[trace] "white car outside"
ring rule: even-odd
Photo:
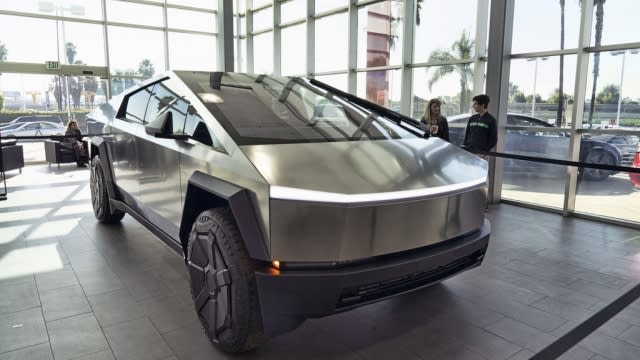
[[[62,135],[66,132],[66,127],[62,125],[51,122],[44,121],[36,122],[8,125],[8,127],[0,129],[0,133],[2,137],[32,136],[43,136]]]

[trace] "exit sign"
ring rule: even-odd
[[[60,65],[59,61],[46,61],[46,69],[52,70],[59,69],[60,69]]]

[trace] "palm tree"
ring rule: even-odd
[[[417,0],[416,11],[416,25],[420,25],[421,22],[420,13],[422,6],[422,2],[425,0]]]
[[[74,64],[74,60],[76,53],[77,55],[77,50],[76,46],[72,43],[68,41],[65,45],[65,53],[67,58],[68,64]]]
[[[597,81],[599,74],[599,69],[600,53],[595,51],[593,59],[593,84],[591,100],[588,120],[588,124],[591,126],[595,106],[596,98],[596,93]],[[594,0],[594,5],[596,9],[595,42],[595,47],[599,47],[601,43],[603,27],[604,7],[605,0]]]
[[[564,56],[560,54],[560,56],[559,86],[556,121],[556,126],[559,127],[563,125],[563,101],[564,103],[563,94],[563,76],[564,60]],[[560,49],[564,51],[564,47],[565,15],[565,0],[559,0],[561,12],[561,24],[560,45]]]
[[[0,43],[0,61],[6,61],[7,59],[8,51],[5,45],[1,42]]]
[[[430,92],[433,85],[444,77],[452,73],[457,73],[460,77],[460,86],[461,90],[460,97],[460,112],[464,112],[467,105],[467,100],[469,89],[469,82],[473,77],[473,70],[469,63],[459,64],[450,64],[439,66],[432,76],[428,83]],[[440,49],[434,50],[429,57],[428,62],[451,62],[470,58],[474,47],[474,42],[464,30],[460,38],[453,43],[451,47],[452,53],[448,50]]]
[[[5,45],[1,42],[0,43],[0,61],[6,61],[7,57],[8,51]],[[0,110],[2,110],[4,105],[4,97],[2,93],[0,93]],[[0,75],[2,75],[1,72]]]
[[[146,77],[150,77],[154,75],[155,71],[154,67],[150,60],[148,59],[143,59],[139,64],[137,72],[141,75]]]

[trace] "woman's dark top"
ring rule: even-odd
[[[437,131],[434,135],[432,132],[431,136],[435,136],[440,138],[446,141],[449,141],[449,134],[448,123],[446,117],[440,116],[438,120],[425,119],[424,115],[419,122],[424,123],[429,131],[433,125],[437,126]]]
[[[75,129],[77,130],[71,129],[70,128],[66,130],[65,134],[66,136],[73,135],[74,135],[74,138],[69,137],[64,139],[64,143],[65,142],[73,144],[77,141],[81,141],[82,139],[82,135],[80,131],[81,130]]]

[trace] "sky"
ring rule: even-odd
[[[104,66],[104,47],[99,40],[102,36],[102,28],[98,25],[67,22],[56,29],[56,22],[52,20],[0,16],[0,39],[9,49],[9,61],[37,63],[57,59],[56,43],[64,38],[78,46],[77,58],[90,65]],[[415,34],[415,62],[425,62],[433,50],[446,49],[465,32],[475,36],[477,0],[423,0],[421,14],[421,23]],[[560,18],[558,0],[515,0],[513,53],[524,53],[559,49]],[[165,69],[165,61],[162,50],[164,39],[160,32],[141,29],[109,27],[110,60],[112,69],[133,69],[141,59],[149,57],[158,72]],[[316,71],[340,70],[346,68],[346,13],[320,20],[316,24]],[[559,66],[558,56],[542,60],[534,61],[514,60],[511,65],[511,80],[526,94],[536,93],[546,99],[557,87]],[[216,56],[205,56],[201,54],[215,54],[215,37],[172,34],[169,39],[171,50],[169,60],[172,68],[216,69]],[[609,0],[605,4],[603,44],[640,42],[640,32],[629,30],[637,28],[635,16],[640,12],[640,0]],[[108,1],[108,14],[114,21],[156,26],[162,26],[162,15],[159,8],[126,3],[119,1]],[[459,92],[459,78],[453,75],[443,78],[429,90],[428,85],[433,69],[416,68],[414,72],[414,93],[420,97],[451,96]],[[304,69],[305,31],[283,31],[284,49],[283,67]],[[216,31],[214,15],[172,10],[169,16],[169,26],[202,31]],[[626,54],[624,68],[623,97],[640,99],[640,54]],[[63,0],[58,8],[43,13],[52,14],[56,12],[98,20],[100,0]],[[599,89],[608,84],[620,85],[623,56],[614,56],[604,52],[601,56],[601,73],[598,82]],[[565,48],[576,48],[578,42],[579,0],[566,0]],[[272,35],[264,34],[256,37],[254,55],[257,72],[272,68]],[[36,0],[0,0],[0,9],[19,11],[37,11],[40,2]],[[576,56],[565,56],[564,92],[572,94],[574,88]],[[304,14],[303,0],[287,3],[283,10],[283,20],[296,19],[289,14]],[[171,0],[168,2],[193,6],[216,6],[217,0]],[[316,9],[320,11],[346,4],[346,0],[316,0]],[[390,94],[395,101],[399,99],[400,75],[392,71]],[[0,84],[4,89],[30,87],[3,75]],[[392,53],[392,64],[401,64],[401,41],[397,41]],[[360,12],[358,30],[360,43],[364,42],[364,17]],[[365,47],[359,46],[358,66],[363,66],[362,56]],[[269,0],[253,0],[256,6],[269,3]],[[79,7],[83,8],[83,15],[76,14]],[[136,16],[142,8],[145,17]],[[42,88],[47,84],[36,84],[35,88]],[[19,33],[19,38],[6,36]],[[270,10],[265,17],[270,19]]]

